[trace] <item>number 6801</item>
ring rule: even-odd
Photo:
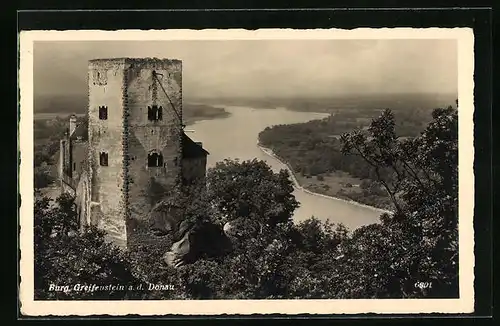
[[[432,283],[430,282],[417,282],[413,285],[417,288],[422,289],[428,289],[432,288]]]

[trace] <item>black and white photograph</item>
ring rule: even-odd
[[[353,30],[165,31],[38,31],[21,33],[20,100],[21,196],[21,301],[25,309],[37,314],[149,313],[178,314],[266,313],[469,312],[473,309],[473,168],[473,36],[468,29],[394,29]]]

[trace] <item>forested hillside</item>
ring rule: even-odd
[[[259,140],[262,145],[273,150],[275,154],[291,166],[301,184],[312,191],[333,196],[350,199],[366,204],[382,208],[393,208],[392,204],[382,186],[377,180],[374,170],[361,156],[344,156],[341,151],[341,135],[356,129],[366,130],[373,119],[379,116],[384,111],[380,109],[345,109],[338,110],[326,118],[305,123],[286,125],[279,125],[267,128],[259,134]],[[401,109],[393,112],[395,124],[395,135],[402,139],[419,135],[432,118],[432,109],[406,110]]]

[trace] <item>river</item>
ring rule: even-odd
[[[276,171],[286,169],[286,165],[262,151],[257,145],[259,133],[267,127],[279,124],[289,124],[306,122],[315,119],[320,119],[329,115],[324,113],[300,112],[288,110],[284,108],[270,109],[261,109],[245,107],[220,105],[213,105],[219,107],[224,107],[231,115],[226,118],[198,121],[185,128],[194,132],[186,132],[193,140],[203,142],[203,146],[209,153],[207,165],[212,168],[216,162],[221,161],[227,158],[245,160],[257,158],[265,161]],[[342,200],[334,199],[309,193],[296,187],[294,193],[296,199],[300,202],[300,206],[295,212],[293,217],[295,221],[302,221],[313,216],[322,220],[328,219],[334,223],[342,223],[351,230],[361,226],[378,222],[381,211],[377,209]]]

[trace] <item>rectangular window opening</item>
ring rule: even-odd
[[[148,106],[148,120],[151,121],[157,121],[162,120],[162,106],[152,105],[153,106]]]
[[[163,158],[161,154],[162,153],[153,152],[148,155],[148,167],[162,167],[163,165]]]
[[[108,166],[108,153],[104,152],[101,152],[100,155],[100,165],[103,166]]]
[[[157,120],[162,120],[162,108],[163,110],[162,106],[159,106],[157,112]]]

